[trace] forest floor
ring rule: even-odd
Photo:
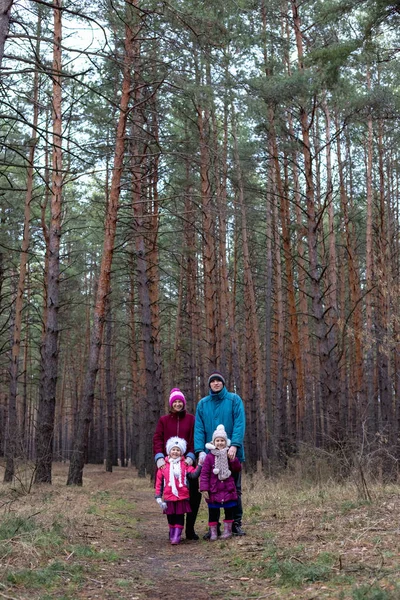
[[[169,545],[166,520],[154,500],[151,481],[137,478],[134,469],[117,467],[110,474],[101,466],[86,466],[82,488],[66,487],[67,465],[54,464],[53,486],[35,486],[29,491],[29,474],[25,473],[13,489],[5,484],[0,491],[0,599],[59,600],[100,599],[147,600],[191,600],[280,599],[395,600],[400,598],[400,486],[371,486],[371,502],[360,499],[356,485],[307,485],[297,477],[273,481],[244,475],[245,536],[224,542],[184,541],[178,546]],[[196,526],[199,535],[207,532],[207,514],[203,505]]]

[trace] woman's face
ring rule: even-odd
[[[226,442],[225,438],[221,437],[216,437],[214,440],[214,444],[217,449],[222,449],[226,447]]]
[[[182,400],[175,400],[172,404],[173,413],[174,412],[179,412],[183,410],[184,406],[184,404]]]

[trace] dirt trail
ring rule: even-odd
[[[184,540],[177,546],[171,546],[168,540],[168,528],[166,518],[155,503],[149,503],[148,492],[134,493],[133,499],[137,504],[138,515],[140,519],[138,526],[140,536],[138,540],[132,540],[127,549],[133,560],[141,562],[143,578],[160,583],[161,590],[151,590],[145,591],[145,597],[151,599],[162,598],[166,600],[181,598],[191,598],[199,600],[208,600],[211,596],[206,588],[205,578],[213,576],[215,567],[209,553],[209,545],[202,541],[197,542]],[[201,534],[201,529],[197,528]]]
[[[243,543],[243,540],[233,539],[226,542],[217,542],[211,546],[205,540],[193,541],[183,539],[180,545],[172,546],[168,540],[168,529],[167,520],[154,500],[153,492],[149,484],[136,478],[131,470],[116,469],[113,474],[104,473],[100,467],[97,472],[92,468],[89,475],[91,489],[96,489],[126,500],[132,507],[125,516],[136,520],[136,524],[128,529],[116,527],[112,521],[100,517],[95,521],[86,526],[82,535],[92,544],[101,544],[103,548],[113,549],[120,558],[115,563],[104,565],[104,576],[94,576],[81,592],[80,598],[94,599],[101,598],[119,598],[125,600],[209,600],[216,597],[228,599],[229,595],[221,595],[221,586],[225,588],[230,579],[226,577],[230,544]],[[207,531],[206,512],[202,510],[196,525],[197,532],[202,536]],[[123,518],[125,509],[121,507],[120,514]],[[126,588],[121,592],[121,585]]]

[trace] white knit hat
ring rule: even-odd
[[[225,439],[227,443],[227,447],[231,445],[231,440],[229,440],[223,424],[219,424],[214,432],[212,436],[212,444],[214,444],[215,438],[220,437]]]
[[[186,452],[187,446],[185,439],[175,436],[170,438],[169,438],[166,443],[166,451],[168,455],[173,447],[178,447],[181,451],[183,456]]]

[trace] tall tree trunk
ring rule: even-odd
[[[377,257],[377,282],[376,299],[379,309],[376,313],[377,327],[377,356],[380,415],[381,440],[386,445],[395,441],[394,435],[391,391],[392,387],[389,372],[389,361],[391,341],[391,336],[389,332],[390,314],[390,302],[391,296],[390,292],[389,275],[391,267],[391,260],[388,241],[388,212],[386,199],[389,195],[389,187],[385,181],[384,164],[383,126],[382,120],[378,120],[378,145],[377,143],[379,178],[379,205],[377,223],[377,234],[378,242],[376,251]]]
[[[244,186],[243,175],[240,161],[236,129],[236,119],[233,104],[232,106],[232,129],[234,160],[236,172],[238,189],[238,197],[241,216],[241,224],[243,259],[246,313],[248,320],[248,326],[245,333],[247,341],[246,356],[246,363],[248,367],[246,376],[247,382],[247,401],[254,404],[256,417],[251,430],[252,423],[250,422],[249,434],[252,438],[251,443],[255,441],[257,449],[252,458],[256,460],[263,456],[265,461],[267,444],[266,431],[266,410],[262,363],[261,344],[259,334],[259,327],[255,291],[251,266],[245,201],[244,196]],[[250,466],[254,468],[256,464]]]
[[[185,228],[186,264],[185,274],[186,278],[186,310],[188,322],[188,339],[187,358],[184,365],[184,372],[183,379],[186,383],[185,390],[189,392],[188,405],[188,411],[193,412],[195,408],[196,394],[196,367],[198,355],[197,346],[199,339],[197,336],[196,299],[197,280],[196,263],[196,230],[195,223],[196,219],[195,204],[193,201],[193,188],[190,183],[190,169],[188,161],[185,161],[186,177],[188,184],[185,194]]]
[[[303,372],[301,376],[304,388],[304,395],[302,400],[300,384],[300,392],[297,403],[297,432],[300,440],[311,442],[315,441],[315,407],[314,403],[315,395],[315,388],[314,384],[315,376],[312,357],[309,326],[309,314],[307,281],[306,252],[304,239],[306,235],[306,229],[303,222],[302,197],[300,189],[298,155],[294,146],[291,157],[294,194],[294,205],[296,217],[296,237],[294,243],[297,255],[298,312],[298,326],[299,332],[298,343],[302,351],[302,366]],[[293,141],[296,137],[294,129],[292,112],[288,109],[287,116],[289,127],[289,139]],[[291,37],[290,22],[286,19],[282,34],[289,41]],[[286,69],[289,77],[292,73],[291,61],[288,50],[285,54]]]
[[[54,421],[56,397],[58,362],[58,321],[59,299],[59,278],[60,270],[59,255],[61,232],[62,188],[63,184],[62,163],[62,86],[61,78],[62,56],[61,44],[62,38],[62,0],[55,0],[53,4],[54,24],[53,63],[53,106],[52,110],[53,128],[52,190],[50,208],[51,217],[48,235],[47,310],[44,337],[42,349],[42,378],[36,427],[36,464],[35,483],[51,483],[51,472],[53,452]]]
[[[287,192],[283,184],[280,169],[278,149],[275,130],[275,116],[271,107],[269,113],[270,136],[272,153],[275,171],[275,181],[279,199],[280,219],[282,233],[283,249],[283,253],[285,260],[285,269],[288,300],[289,319],[291,352],[293,357],[295,367],[297,390],[296,389],[297,403],[297,431],[302,431],[304,426],[305,406],[305,398],[303,365],[299,335],[294,279],[293,259],[290,236],[290,229],[289,206]]]
[[[327,407],[331,420],[330,427],[330,434],[337,438],[344,439],[346,435],[346,426],[340,427],[341,418],[342,396],[340,392],[339,375],[340,371],[338,347],[338,320],[339,316],[337,296],[337,289],[338,285],[337,270],[335,215],[333,197],[333,184],[331,151],[331,118],[329,108],[324,97],[323,108],[325,119],[326,179],[326,195],[324,204],[327,208],[328,216],[328,248],[326,261],[327,265],[327,284],[324,297],[327,327],[326,341],[328,354],[327,363],[328,368],[327,383],[331,390],[330,399],[331,405]]]
[[[112,369],[112,346],[113,342],[112,329],[112,318],[110,297],[107,301],[105,336],[105,384],[107,415],[107,442],[106,467],[106,471],[112,472],[114,460],[114,435],[113,418],[115,411],[115,399]]]
[[[17,413],[17,400],[18,380],[23,304],[30,238],[30,223],[33,188],[35,151],[37,143],[38,106],[39,88],[39,78],[38,65],[36,65],[34,74],[33,87],[33,118],[31,138],[28,161],[27,178],[27,188],[25,197],[24,224],[20,258],[19,275],[15,304],[13,339],[11,352],[8,414],[6,468],[5,466],[4,482],[11,482],[14,474],[14,460],[17,456],[18,446],[23,454],[23,442],[25,431],[23,426],[18,432]],[[39,57],[40,53],[41,19],[41,8],[39,4],[37,29],[36,56]],[[23,412],[23,420],[26,417]]]
[[[372,182],[373,160],[373,130],[372,115],[369,113],[367,124],[366,173],[367,216],[366,229],[366,324],[365,337],[367,350],[365,362],[366,384],[368,415],[368,423],[367,428],[371,436],[375,435],[377,431],[377,424],[376,405],[374,395],[374,378],[373,351],[372,334],[373,336],[373,310],[372,306],[373,288],[373,270],[374,266],[373,251],[373,191]],[[371,80],[370,71],[368,67],[367,72],[367,89],[371,90]]]
[[[159,252],[158,244],[159,224],[159,196],[158,192],[159,160],[160,154],[156,152],[155,155],[149,158],[149,168],[148,187],[149,191],[148,206],[149,206],[148,215],[149,229],[147,238],[149,270],[149,290],[151,310],[152,332],[154,358],[155,366],[155,376],[153,382],[154,391],[158,404],[155,408],[159,415],[163,408],[162,400],[163,394],[163,374],[162,369],[161,346],[160,293]],[[159,145],[159,129],[158,125],[156,96],[152,95],[150,106],[152,115],[150,130],[150,137]]]
[[[200,154],[200,168],[202,220],[203,261],[204,283],[204,301],[206,336],[205,341],[205,354],[207,361],[207,369],[211,370],[217,368],[216,317],[216,267],[215,228],[214,211],[211,181],[210,136],[210,111],[208,107],[204,107],[199,101],[196,106],[197,116],[197,126],[199,134]],[[197,81],[200,85],[199,75]]]
[[[339,175],[340,201],[345,239],[345,245],[347,256],[350,304],[350,310],[352,314],[351,320],[353,332],[354,356],[352,350],[349,355],[350,365],[350,373],[349,384],[350,386],[346,429],[350,425],[357,434],[362,436],[361,424],[365,416],[365,390],[363,368],[362,325],[361,296],[355,241],[355,231],[349,213],[349,200],[346,188],[344,173],[344,165],[342,159],[341,143],[339,133],[339,118],[336,112],[335,123],[337,143],[336,148]]]
[[[154,203],[153,209],[149,208],[151,203],[151,197],[143,184],[146,178],[147,142],[144,129],[143,88],[141,77],[140,41],[136,40],[134,46],[134,66],[135,74],[134,97],[136,109],[133,115],[133,140],[131,146],[132,158],[131,163],[132,189],[133,229],[135,235],[136,269],[143,356],[142,368],[145,385],[145,395],[139,405],[140,414],[139,419],[140,428],[139,433],[139,439],[140,461],[138,465],[138,473],[140,477],[153,472],[154,464],[151,443],[151,437],[160,414],[161,402],[161,374],[157,364],[156,355],[157,348],[154,333],[155,316],[158,320],[158,314],[152,309],[152,301],[156,302],[158,297],[157,251],[155,247],[157,238],[158,224],[157,202]],[[156,277],[154,285],[151,281],[151,273]],[[153,268],[150,262],[152,256],[155,263]],[[149,246],[153,247],[149,253]]]
[[[316,428],[317,444],[321,444],[323,439],[323,415],[327,414],[329,421],[329,436],[336,440],[338,433],[339,416],[338,409],[338,371],[333,359],[329,352],[328,334],[324,316],[324,308],[322,302],[323,295],[321,289],[322,281],[322,271],[320,267],[318,253],[318,230],[321,216],[317,211],[316,206],[313,169],[313,159],[310,135],[310,128],[313,122],[309,120],[306,107],[300,106],[300,121],[302,136],[302,146],[304,162],[304,171],[306,184],[307,222],[307,230],[309,257],[309,263],[310,291],[316,339],[316,350],[318,358],[317,388],[316,395],[316,410],[318,406],[321,410],[316,413]],[[293,21],[298,57],[299,69],[304,71],[302,30],[297,0],[291,0]]]
[[[266,268],[265,315],[265,383],[266,405],[266,425],[267,447],[267,459],[272,463],[275,456],[274,431],[273,394],[272,383],[273,361],[272,345],[273,341],[272,335],[273,329],[273,313],[274,279],[273,242],[274,228],[273,209],[274,205],[273,194],[274,187],[273,182],[273,167],[271,167],[271,174],[267,179],[266,202]],[[263,467],[266,468],[267,462],[263,462]]]
[[[278,225],[279,220],[278,213],[278,204],[275,202],[273,206],[273,218],[275,225],[273,235],[273,245],[275,272],[276,272],[275,281],[275,302],[276,324],[276,374],[275,385],[274,446],[274,452],[277,457],[280,465],[286,466],[287,458],[288,434],[288,421],[284,371],[285,345],[285,328],[284,305],[282,282],[281,246]],[[277,189],[279,189],[277,182],[277,174],[275,169],[273,180]]]
[[[139,410],[140,398],[143,397],[144,393],[140,386],[141,381],[139,375],[139,368],[140,354],[137,348],[136,333],[135,287],[134,277],[135,269],[134,253],[132,248],[129,254],[129,277],[130,281],[129,296],[129,312],[130,334],[130,352],[131,374],[132,383],[131,414],[131,423],[132,423],[130,456],[132,463],[137,467],[137,462],[139,446]]]
[[[4,48],[9,29],[10,15],[11,10],[14,0],[0,0],[0,69],[1,69],[4,52]]]
[[[93,320],[87,369],[82,396],[77,431],[70,464],[67,485],[82,485],[83,472],[88,443],[89,428],[92,418],[95,387],[104,327],[106,303],[110,290],[112,260],[113,256],[122,173],[124,166],[123,161],[125,150],[126,127],[131,90],[131,73],[134,33],[130,25],[131,17],[128,10],[136,5],[138,0],[127,0],[127,15],[125,25],[124,60],[124,66],[121,97],[115,147],[114,161],[109,199],[106,210],[105,231],[101,264]]]

